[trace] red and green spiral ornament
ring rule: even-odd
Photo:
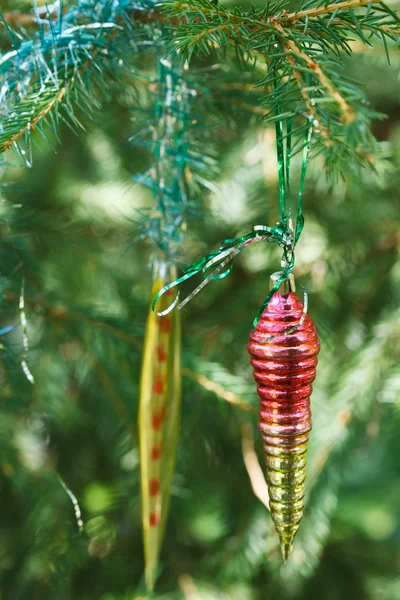
[[[266,466],[266,476],[270,499],[269,504],[272,519],[279,537],[282,555],[285,563],[290,556],[295,536],[301,522],[304,507],[307,445],[312,424],[310,401],[320,345],[315,326],[307,311],[308,306],[307,295],[304,290],[304,303],[295,295],[295,284],[292,272],[295,261],[295,248],[304,226],[303,209],[303,192],[312,130],[306,125],[296,214],[295,229],[287,207],[290,202],[289,178],[291,157],[292,121],[288,119],[284,135],[282,120],[276,119],[276,137],[281,220],[273,227],[262,225],[255,226],[252,232],[241,237],[224,240],[218,250],[195,262],[183,271],[183,275],[159,291],[153,302],[153,311],[175,287],[178,291],[168,308],[158,311],[158,315],[166,315],[177,306],[179,310],[213,279],[221,279],[229,274],[236,256],[246,247],[254,243],[264,241],[276,243],[282,248],[281,270],[271,276],[269,292],[252,325],[248,345],[260,402],[259,427],[262,437]],[[182,283],[200,272],[205,279],[183,300],[179,300],[179,288]]]
[[[266,467],[266,475],[270,499],[269,506],[276,530],[279,536],[282,554],[285,563],[290,556],[295,535],[303,515],[306,471],[306,457],[309,434],[312,426],[310,400],[312,385],[316,375],[317,356],[320,346],[315,326],[308,313],[303,320],[304,306],[294,293],[294,277],[289,277],[275,293],[263,312],[255,329],[251,329],[248,346],[260,403],[259,426],[262,436]],[[278,272],[271,277],[271,287],[279,277]]]

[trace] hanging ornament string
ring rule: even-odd
[[[281,222],[287,220],[289,231],[289,235],[290,243],[283,246],[283,253],[281,261],[281,276],[276,282],[270,291],[264,302],[261,306],[252,324],[252,329],[256,328],[262,314],[268,304],[281,285],[289,276],[293,269],[295,261],[295,253],[294,251],[304,227],[304,222],[303,209],[302,205],[306,171],[310,148],[312,131],[311,127],[307,128],[305,134],[299,190],[297,200],[296,228],[294,233],[293,229],[291,216],[286,216],[286,207],[290,193],[289,183],[290,177],[291,144],[292,128],[292,118],[287,120],[286,145],[286,154],[284,148],[283,124],[281,120],[276,121],[276,141],[278,168],[279,196],[281,216]],[[305,310],[298,325],[286,333],[290,333],[298,328],[304,320],[306,314],[308,303],[307,292],[304,289],[304,304]],[[265,338],[264,343],[271,341],[271,338]]]
[[[255,226],[252,232],[237,238],[231,238],[223,241],[219,249],[194,262],[183,270],[183,275],[160,290],[153,299],[152,310],[159,316],[165,316],[176,307],[180,310],[198,294],[210,281],[226,277],[232,270],[234,259],[245,248],[254,243],[262,241],[273,242],[282,247],[283,251],[281,264],[282,268],[281,276],[272,288],[253,321],[252,329],[255,329],[265,308],[282,283],[288,278],[293,269],[295,260],[294,249],[299,239],[304,226],[304,220],[302,206],[303,192],[311,139],[311,128],[307,128],[305,135],[302,160],[299,191],[297,201],[296,227],[294,232],[290,212],[286,210],[288,201],[291,148],[292,122],[288,119],[286,135],[286,152],[284,146],[283,124],[280,118],[276,123],[276,134],[280,211],[280,221],[273,227],[262,225]],[[181,284],[202,271],[204,279],[185,299],[179,302]],[[177,287],[178,289],[175,298],[169,306],[162,311],[156,311],[156,306],[160,298],[170,290]]]

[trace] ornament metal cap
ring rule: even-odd
[[[287,279],[282,282],[279,288],[279,292],[283,295],[287,295],[290,291],[295,293],[296,289],[294,276],[291,272]],[[271,290],[280,278],[283,272],[280,271],[273,273],[270,277],[269,289]]]

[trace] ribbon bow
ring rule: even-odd
[[[282,271],[280,277],[273,286],[253,321],[252,328],[255,329],[265,308],[282,283],[288,278],[293,269],[295,260],[294,249],[298,241],[304,226],[304,220],[302,208],[302,200],[306,169],[311,139],[311,128],[306,126],[300,182],[300,186],[297,201],[297,211],[295,232],[293,229],[291,217],[286,215],[286,197],[289,193],[289,176],[291,145],[291,118],[287,122],[286,143],[286,157],[284,150],[282,120],[277,120],[276,125],[276,130],[281,220],[273,227],[259,225],[255,226],[252,232],[241,237],[225,239],[221,244],[218,250],[207,255],[184,269],[182,276],[162,288],[155,297],[152,304],[152,309],[159,316],[165,316],[176,307],[180,310],[212,280],[221,279],[229,274],[233,266],[234,259],[243,249],[252,244],[260,241],[275,242],[284,249],[281,264]],[[180,285],[184,282],[200,272],[204,275],[203,281],[183,300],[179,304],[180,290]],[[155,309],[158,301],[167,291],[178,286],[177,295],[173,301],[165,310],[158,312]],[[213,270],[208,272],[213,266]]]
[[[290,219],[286,218],[272,227],[257,225],[250,233],[240,237],[227,239],[222,242],[219,249],[196,261],[183,270],[183,275],[160,290],[153,300],[152,308],[158,316],[164,316],[173,310],[176,306],[180,310],[211,281],[226,277],[232,269],[234,260],[243,249],[254,243],[262,241],[273,242],[283,247],[283,256],[286,263],[280,278],[273,287],[259,311],[253,323],[253,328],[255,328],[266,306],[283,281],[288,277],[294,266],[293,239],[293,232],[291,228]],[[180,296],[180,284],[203,271],[204,279],[187,297],[178,304]],[[158,300],[169,290],[178,286],[177,295],[171,304],[164,310],[159,312],[155,310]],[[213,270],[208,272],[213,266]]]

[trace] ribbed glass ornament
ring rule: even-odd
[[[260,411],[259,426],[262,434],[266,465],[266,476],[269,490],[271,515],[280,539],[282,553],[285,563],[290,555],[294,538],[303,514],[306,455],[309,435],[312,425],[310,403],[313,382],[316,375],[317,356],[320,348],[320,344],[314,324],[308,313],[300,326],[293,333],[287,331],[297,326],[302,318],[304,306],[293,292],[281,293],[282,289],[276,292],[262,314],[255,330],[251,331],[248,347],[260,401]]]

